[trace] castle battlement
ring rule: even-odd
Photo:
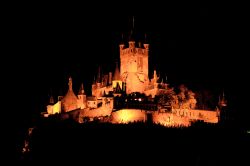
[[[209,123],[218,123],[219,111],[197,110],[195,94],[184,86],[180,87],[177,95],[173,88],[168,88],[167,80],[159,80],[160,78],[155,69],[151,79],[149,79],[149,67],[148,62],[149,58],[149,44],[138,42],[138,48],[135,41],[131,39],[127,42],[128,46],[127,48],[124,43],[119,45],[120,51],[120,69],[117,61],[115,71],[104,75],[103,76],[100,67],[98,71],[97,78],[92,85],[92,97],[85,97],[83,86],[82,84],[77,96],[74,94],[72,86],[72,78],[69,78],[69,88],[67,93],[60,101],[55,104],[52,97],[50,103],[47,107],[48,114],[65,113],[75,111],[79,111],[79,122],[81,123],[85,122],[84,118],[88,119],[99,118],[103,118],[107,121],[113,123],[126,123],[136,121],[147,121],[147,119],[150,115],[153,122],[161,124],[165,126],[190,126],[192,121],[202,120]],[[223,98],[218,103],[222,106],[226,106],[223,94]]]
[[[126,48],[121,50],[120,51],[120,55],[122,56],[128,54],[134,54],[143,56],[147,56],[148,54],[148,50],[144,48]]]

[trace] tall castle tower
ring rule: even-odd
[[[136,43],[133,35],[134,35],[133,31],[134,27],[134,19],[133,22],[133,29],[132,29],[128,43],[128,48],[126,48],[124,43],[123,43],[119,45],[120,49],[120,69],[121,77],[122,81],[126,83],[126,93],[128,94],[134,92],[140,92],[142,93],[145,89],[146,83],[148,80],[148,62],[149,44],[145,43],[144,43],[142,47],[141,43],[138,43],[138,47],[136,47]]]

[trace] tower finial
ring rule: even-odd
[[[84,93],[84,88],[83,83],[82,83],[79,90],[78,94],[81,95],[85,94]]]
[[[114,80],[120,80],[120,74],[117,60],[116,63],[115,61],[116,65],[114,76]]]
[[[68,85],[69,86],[69,90],[72,91],[73,90],[72,85],[72,77],[70,75]]]
[[[130,34],[129,39],[130,41],[134,41],[135,40],[135,36],[133,35],[135,35],[134,28],[134,16],[132,16],[132,25]],[[131,26],[131,25],[130,24],[130,26]]]
[[[98,68],[97,81],[99,84],[101,81],[101,66],[99,64]]]

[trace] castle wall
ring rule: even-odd
[[[82,99],[78,99],[77,102],[77,104],[78,108],[82,109],[86,108],[86,104],[84,103]]]
[[[97,100],[89,100],[91,101],[87,101],[87,107],[90,108],[97,108]]]
[[[191,124],[188,117],[181,117],[171,113],[167,113],[153,112],[152,115],[153,123],[162,125],[168,127],[179,127],[183,126],[187,127],[191,125]]]
[[[138,109],[122,109],[118,111],[112,113],[111,123],[127,123],[132,122],[141,121],[145,122],[146,120],[146,112],[142,110]]]
[[[113,87],[111,86],[107,86],[98,88],[94,86],[92,86],[92,96],[96,96],[97,98],[101,98],[104,94],[104,92],[109,93],[109,91],[113,91]]]
[[[177,116],[184,117],[184,116],[189,118],[191,120],[201,120],[205,122],[214,123],[218,123],[219,119],[218,117],[218,113],[216,111],[202,110],[185,109],[173,109],[172,112],[173,113],[177,115]]]
[[[109,98],[102,98],[102,106],[97,108],[92,108],[94,109],[88,108],[80,110],[80,116],[81,118],[86,117],[92,118],[97,117],[110,116],[113,109],[113,99]]]
[[[127,78],[125,81],[126,81],[126,93],[129,94],[133,92],[138,92],[143,93],[145,88],[145,83],[141,81],[140,80],[140,75],[139,77],[138,73],[130,73],[132,72],[128,73]]]
[[[147,96],[151,95],[153,99],[155,96],[156,94],[157,96],[157,89],[155,88],[153,89],[152,89],[144,91],[145,95]]]
[[[101,107],[102,108],[91,109],[87,108],[80,111],[80,115],[83,119],[83,117],[87,117],[92,118],[97,117],[110,116],[112,111],[112,109],[109,109]]]
[[[61,101],[58,101],[56,104],[52,105],[48,105],[47,108],[47,113],[51,115],[53,114],[60,113],[61,113]]]

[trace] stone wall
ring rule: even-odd
[[[131,122],[144,121],[145,123],[146,119],[146,112],[142,110],[138,109],[122,109],[118,111],[112,113],[111,122],[112,123],[127,123]]]

